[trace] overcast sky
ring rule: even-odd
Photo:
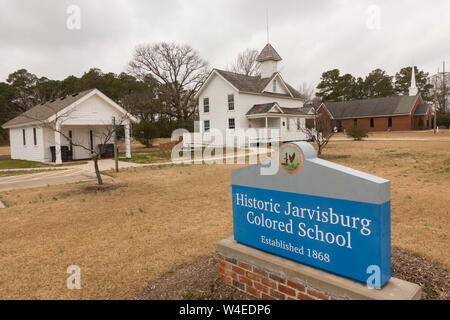
[[[339,0],[319,1],[287,0],[268,1],[262,0],[163,0],[38,0],[0,0],[0,81],[5,81],[9,73],[24,67],[36,75],[56,79],[63,79],[71,74],[80,76],[94,66],[105,72],[119,73],[126,70],[136,45],[164,41],[190,44],[214,68],[225,68],[239,52],[247,48],[262,49],[267,42],[266,23],[266,9],[269,13],[270,41],[283,59],[280,70],[285,79],[297,88],[304,81],[316,87],[322,72],[333,68],[362,77],[375,68],[381,68],[393,75],[402,67],[413,64],[430,73],[435,73],[445,59],[450,63],[450,0],[399,0],[391,1]],[[71,5],[77,5],[81,10],[81,29],[67,29],[67,8]]]

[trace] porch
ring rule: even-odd
[[[306,117],[293,116],[287,115],[278,115],[268,114],[266,115],[261,115],[247,116],[249,127],[256,130],[262,130],[260,129],[268,130],[269,135],[273,129],[278,130],[278,134],[267,139],[261,138],[258,139],[257,143],[262,143],[274,141],[288,142],[289,141],[301,141],[308,140],[308,136],[305,131],[306,127]]]
[[[100,153],[100,158],[114,158],[114,137],[115,133],[111,124],[96,125],[60,125],[55,127],[55,130],[48,129],[44,131],[45,157],[46,161],[58,164],[71,161],[92,159],[94,153]],[[125,141],[126,157],[131,159],[131,150],[130,123],[128,122],[123,125],[125,133]]]

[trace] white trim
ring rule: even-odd
[[[261,113],[263,114],[258,114],[246,115],[247,119],[255,119],[268,117],[269,118],[297,118],[314,119],[314,116],[309,115],[293,114],[279,114],[265,113]]]
[[[294,100],[305,102],[305,100],[301,98],[292,97],[288,95],[285,95],[277,93],[263,92],[258,93],[245,91],[239,91],[239,93],[253,95],[261,96],[265,96],[274,98],[278,98]]]
[[[317,109],[317,113],[319,113],[320,108],[322,108],[323,107],[327,113],[331,120],[335,120],[333,116],[324,103],[322,102],[320,106]]]
[[[281,114],[284,114],[284,112],[278,104],[279,103],[275,103],[273,107],[269,110],[269,113],[272,112],[272,111],[275,107],[279,110]]]
[[[97,89],[93,89],[91,92],[85,95],[68,106],[49,117],[46,121],[51,122],[55,121],[58,115],[59,114],[63,114],[63,115],[69,112],[85,101],[92,97],[92,96],[97,95],[108,103],[113,107],[130,119],[134,122],[138,122],[138,119],[133,116],[130,114],[124,109],[112,100]]]
[[[275,72],[270,79],[268,84],[266,86],[261,93],[268,92],[272,92],[269,90],[265,90],[269,87],[270,87],[274,80],[278,77],[280,81],[285,89],[289,94],[291,98],[295,98],[294,97],[292,93],[287,86],[284,80],[278,72]],[[276,94],[278,93],[274,92],[272,93]],[[268,89],[272,89],[274,88],[270,88]]]
[[[213,69],[210,74],[202,85],[198,91],[195,95],[195,99],[197,99],[209,83],[213,76],[213,75],[217,75],[234,89],[239,92],[240,92],[235,86],[221,75],[220,74],[216,69]]]
[[[32,127],[36,125],[42,125],[42,121],[35,121],[33,122],[29,122],[20,124],[4,126],[2,124],[2,128],[4,129],[8,129],[25,128]]]

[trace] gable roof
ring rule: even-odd
[[[14,126],[20,125],[24,125],[30,123],[34,123],[38,121],[44,121],[46,120],[58,112],[64,109],[81,98],[85,96],[95,89],[90,89],[82,92],[66,96],[63,100],[62,98],[46,102],[46,103],[37,105],[2,125],[3,128],[8,128]]]
[[[423,115],[427,114],[430,107],[428,104],[419,104],[416,108],[414,114],[415,115]]]
[[[384,116],[390,116],[407,115],[411,113],[416,103],[417,99],[421,99],[419,94],[416,96],[393,96],[387,97],[358,100],[339,102],[325,102],[321,104],[331,115],[335,119],[358,118]]]
[[[257,61],[261,63],[262,62],[270,60],[277,61],[281,61],[282,59],[280,56],[272,46],[268,43],[266,45],[258,56],[257,59]]]
[[[308,115],[311,110],[312,109],[307,107],[297,108],[289,108],[281,107],[275,102],[270,102],[272,103],[261,104],[257,104],[252,107],[247,113],[246,116],[261,114],[268,114],[268,113],[272,114],[299,115]],[[282,112],[277,112],[271,111],[276,105],[281,111]]]
[[[262,78],[259,76],[249,76],[228,71],[214,69],[214,70],[239,91],[243,92],[259,94],[263,93],[269,95],[299,99],[302,99],[302,95],[290,85],[283,80],[280,75],[280,78],[289,90],[292,95],[276,93],[266,92],[263,91],[274,77],[280,74],[274,73],[271,77],[267,78]]]
[[[9,128],[17,126],[24,126],[29,124],[33,124],[45,121],[51,120],[56,114],[73,105],[84,97],[88,98],[88,95],[97,94],[116,108],[117,108],[126,115],[128,113],[97,89],[90,89],[84,91],[46,102],[35,106],[23,113],[2,125],[2,128]],[[136,119],[130,115],[128,115],[134,122]]]

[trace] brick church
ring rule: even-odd
[[[432,120],[431,107],[427,104],[423,100],[416,85],[414,66],[413,69],[411,83],[408,96],[395,96],[338,102],[325,102],[321,104],[317,110],[319,114],[330,119],[335,126],[341,131],[356,126],[360,127],[365,127],[371,131],[398,131],[421,130],[430,129],[432,125]]]

